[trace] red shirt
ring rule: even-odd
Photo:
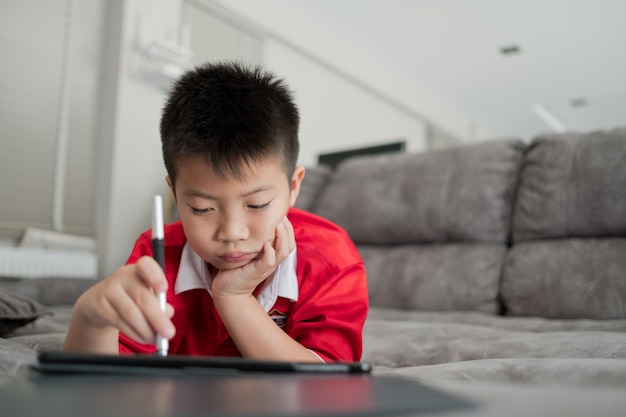
[[[361,258],[346,232],[336,225],[320,217],[304,211],[292,208],[287,215],[294,228],[297,248],[297,264],[296,271],[299,288],[299,296],[296,302],[280,297],[269,311],[269,315],[284,317],[284,330],[295,340],[327,361],[360,361],[362,350],[362,330],[368,308],[368,298],[365,269]],[[171,354],[218,356],[241,356],[215,308],[210,294],[204,289],[195,289],[175,294],[174,289],[182,252],[186,239],[181,221],[165,226],[165,270],[169,285],[167,300],[176,309],[172,321],[176,328],[176,334],[169,344]],[[132,264],[145,255],[152,256],[151,234],[149,230],[140,236],[127,263]],[[124,334],[120,334],[119,352],[151,353],[155,351],[155,345],[142,345],[132,340]]]

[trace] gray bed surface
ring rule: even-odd
[[[50,314],[41,317],[31,323],[27,324],[0,338],[0,377],[17,377],[28,371],[29,366],[36,363],[38,353],[44,351],[57,351],[62,349],[72,309],[72,305],[47,306]]]

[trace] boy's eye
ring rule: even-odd
[[[205,208],[201,209],[191,207],[193,213],[196,214],[205,214],[211,211],[213,209],[209,208]]]
[[[258,205],[248,205],[248,208],[255,210],[260,210],[269,207],[270,203],[269,202],[264,204]]]

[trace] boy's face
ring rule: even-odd
[[[261,254],[262,246],[267,241],[274,243],[276,227],[296,201],[305,169],[297,166],[291,181],[286,181],[286,173],[277,160],[251,164],[249,169],[244,169],[242,180],[217,175],[202,157],[191,157],[179,162],[175,188],[175,198],[188,242],[197,254],[217,270],[227,270],[240,267],[258,258]],[[172,185],[168,176],[167,181],[171,189]]]

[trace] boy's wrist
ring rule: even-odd
[[[252,293],[221,294],[217,294],[213,293],[213,303],[220,316],[237,314],[239,312],[251,303],[258,304],[258,301]]]
[[[224,298],[228,297],[251,296],[257,287],[266,277],[256,276],[250,273],[250,271],[246,270],[242,267],[237,270],[224,271],[220,271],[218,275],[213,281],[211,288],[213,298],[220,297]]]
[[[112,326],[107,326],[99,327],[92,324],[81,314],[74,314],[71,319],[63,350],[68,351],[76,351],[113,354],[118,352],[118,344],[119,330]]]
[[[212,297],[215,305],[226,303],[235,303],[246,302],[250,299],[256,301],[256,299],[252,293],[253,292],[229,293],[222,293],[218,294],[214,292]]]

